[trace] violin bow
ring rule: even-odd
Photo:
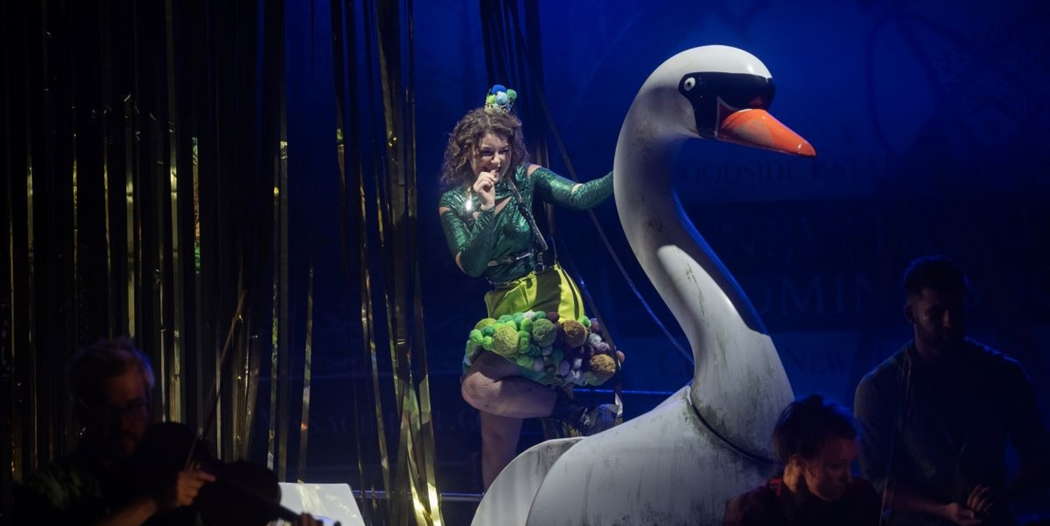
[[[192,465],[197,446],[203,439],[204,433],[208,431],[214,423],[222,387],[222,372],[225,368],[227,357],[238,322],[243,319],[243,307],[247,292],[244,288],[239,295],[237,306],[229,325],[227,335],[219,359],[219,368],[211,399],[208,405],[209,413],[205,423],[195,436],[188,453],[183,469],[189,469]],[[248,490],[237,485],[232,485],[235,489],[259,499],[261,503],[269,507],[276,517],[294,524],[299,518],[299,514],[283,506],[279,503],[272,503]],[[340,522],[335,520],[334,525],[339,526]]]
[[[221,393],[222,381],[222,372],[225,368],[226,360],[238,322],[242,319],[242,311],[247,291],[243,288],[240,293],[236,309],[233,318],[231,319],[225,342],[221,351],[218,369],[211,399],[208,405],[209,411],[207,419],[202,427],[195,436],[187,455],[184,465],[184,470],[191,467],[197,446],[203,438],[204,433],[212,427],[218,408],[219,397]]]

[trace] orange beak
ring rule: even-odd
[[[717,133],[717,139],[742,145],[807,157],[815,157],[815,150],[811,144],[799,135],[783,124],[766,111],[761,109],[746,109],[734,112],[724,119]]]

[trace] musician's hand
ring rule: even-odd
[[[323,526],[323,522],[319,520],[315,519],[308,513],[304,513],[299,516],[296,526]]]
[[[942,509],[942,517],[960,526],[977,526],[983,522],[978,518],[973,510],[956,502],[945,505]]]
[[[480,207],[483,210],[491,210],[495,205],[495,185],[497,177],[497,172],[480,172],[471,188],[481,197],[482,203]]]
[[[191,468],[179,472],[173,484],[158,501],[159,506],[161,510],[169,510],[185,506],[191,505],[196,498],[201,487],[207,483],[215,481],[215,476],[200,470]]]
[[[985,514],[990,512],[995,504],[995,499],[990,487],[982,485],[977,485],[971,492],[966,502],[966,506],[978,514]]]

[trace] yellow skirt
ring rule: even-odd
[[[533,310],[548,312],[558,312],[561,318],[579,320],[585,315],[582,297],[577,285],[557,263],[541,273],[532,272],[520,278],[511,281],[485,294],[484,298],[489,318],[497,318],[502,315]]]
[[[582,320],[585,316],[583,301],[579,288],[569,275],[557,264],[541,272],[534,272],[501,285],[484,295],[488,317],[496,319],[504,315],[511,315],[528,311],[557,312],[561,319]],[[559,383],[550,371],[537,371],[524,367],[516,360],[516,356],[502,356],[518,367],[521,376],[545,384],[555,384]],[[463,372],[467,372],[480,352],[486,351],[468,346],[463,359]]]

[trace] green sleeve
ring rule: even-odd
[[[584,210],[589,209],[599,204],[613,194],[613,175],[611,171],[603,177],[579,184],[558,175],[546,168],[540,167],[533,172],[532,177],[536,177],[535,182],[538,194],[545,200],[554,204],[577,210]]]
[[[453,208],[441,213],[441,221],[448,245],[454,259],[459,254],[459,262],[462,269],[465,273],[473,277],[480,277],[487,268],[489,257],[496,240],[496,213],[491,210],[480,212],[470,227],[459,216]]]

